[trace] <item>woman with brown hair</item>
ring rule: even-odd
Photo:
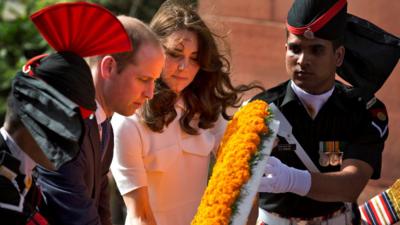
[[[117,184],[127,206],[127,224],[189,225],[194,216],[207,183],[208,171],[211,153],[216,151],[225,129],[228,107],[238,107],[240,103],[240,93],[259,86],[255,85],[241,85],[234,87],[231,82],[229,75],[230,66],[229,62],[219,51],[213,34],[192,7],[184,1],[166,1],[160,8],[152,20],[150,26],[158,34],[165,49],[166,61],[161,77],[156,83],[154,97],[145,104],[138,113],[130,117],[115,115],[112,121],[115,133],[115,156],[111,168]]]

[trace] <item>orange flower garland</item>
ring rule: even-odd
[[[262,136],[268,136],[269,130],[266,122],[270,117],[270,113],[266,102],[258,100],[249,103],[236,112],[232,120],[229,122],[217,154],[217,159],[214,167],[213,172],[201,201],[200,205],[194,219],[191,224],[194,225],[228,225],[234,212],[235,204],[237,203],[241,188],[249,179],[251,175],[251,163],[257,156]]]

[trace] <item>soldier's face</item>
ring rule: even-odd
[[[309,39],[289,33],[286,45],[286,70],[295,84],[310,94],[321,94],[331,89],[334,84],[336,67],[340,66],[343,60],[344,54],[344,47],[339,47],[335,51],[332,44],[330,41],[318,38]]]

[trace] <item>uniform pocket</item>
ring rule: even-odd
[[[208,156],[214,148],[215,144],[215,137],[211,133],[205,132],[198,135],[192,135],[189,137],[185,139],[181,140],[182,149],[184,152],[200,156]]]

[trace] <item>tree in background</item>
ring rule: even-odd
[[[5,100],[10,90],[11,80],[14,76],[17,70],[20,69],[26,60],[36,55],[41,54],[48,50],[46,42],[42,39],[32,23],[29,22],[29,15],[44,4],[42,1],[23,1],[19,2],[15,1],[0,1],[0,81],[0,121],[2,125],[5,109]]]
[[[131,16],[139,19],[147,23],[149,22],[159,7],[165,0],[150,0],[152,1],[144,0],[133,0],[129,1],[125,0],[112,0],[114,1],[106,0],[90,0],[93,2],[100,4],[104,6],[115,14],[117,15],[122,14]]]

